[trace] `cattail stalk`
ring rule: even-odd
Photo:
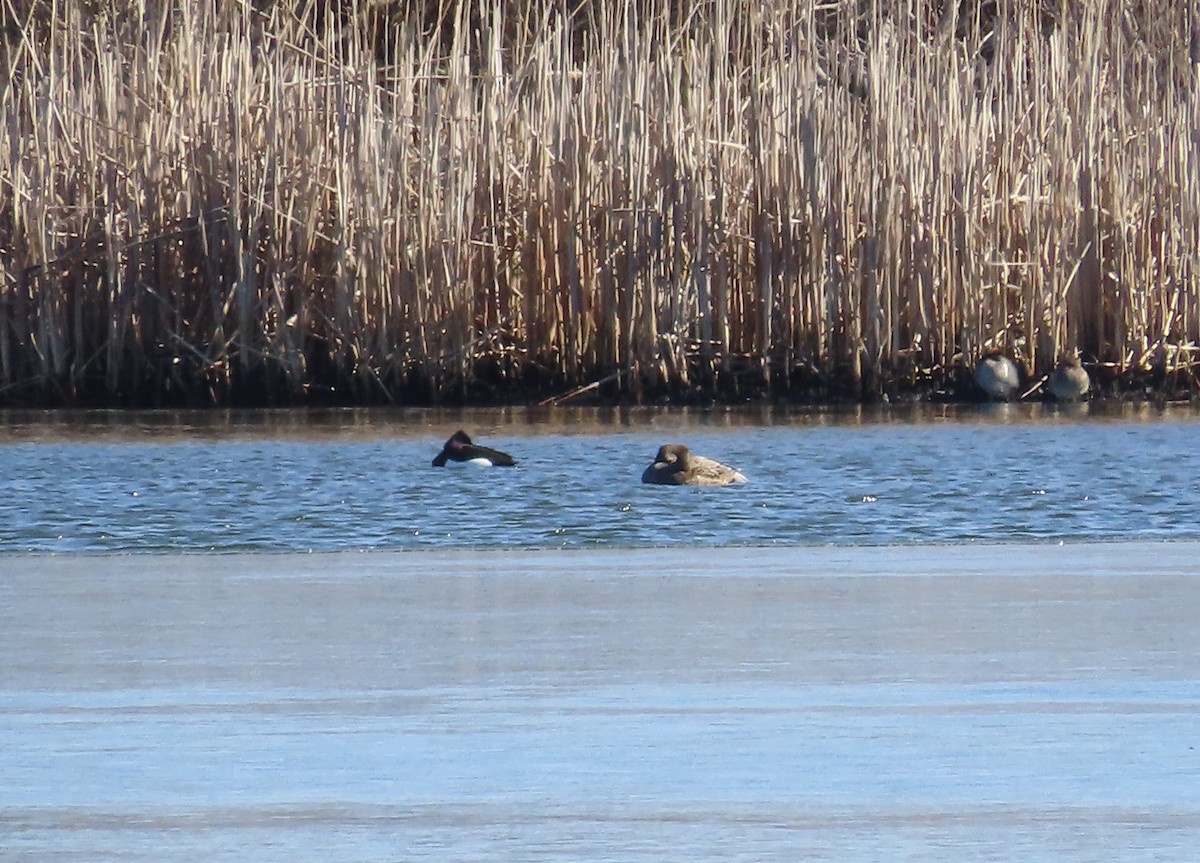
[[[673,392],[736,397],[769,391],[871,397],[894,388],[947,381],[986,348],[1011,350],[1037,375],[1070,349],[1127,383],[1156,367],[1194,391],[1200,324],[1200,97],[1195,14],[1187,3],[1085,0],[1053,12],[1036,4],[867,3],[629,0],[595,5],[551,2],[263,4],[128,0],[89,4],[28,0],[6,3],[0,65],[0,402],[144,404],[521,400],[577,390],[623,399]]]

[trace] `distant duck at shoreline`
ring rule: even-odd
[[[446,442],[442,450],[432,461],[432,466],[441,467],[449,462],[466,463],[487,466],[511,467],[516,465],[516,461],[511,455],[489,447],[475,444],[463,430],[457,430]]]
[[[1009,357],[998,351],[990,351],[982,357],[975,367],[974,374],[976,383],[989,399],[1005,401],[1011,398],[1020,385],[1020,376],[1016,364]]]
[[[1090,389],[1090,379],[1087,371],[1083,368],[1078,352],[1074,352],[1061,358],[1047,379],[1046,388],[1054,399],[1061,401],[1076,401],[1086,397]]]
[[[692,454],[687,447],[681,444],[668,444],[660,447],[654,461],[643,473],[642,482],[647,484],[720,486],[747,482],[746,477],[735,469],[708,458]]]

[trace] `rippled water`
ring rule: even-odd
[[[239,861],[625,861],[1024,861],[1028,863],[1191,862],[1200,830],[1200,537],[1192,503],[1200,486],[1196,410],[1090,406],[1064,410],[1035,406],[818,411],[394,411],[0,415],[0,860]],[[676,441],[743,469],[749,485],[706,489],[643,487],[639,476],[661,442]],[[457,426],[521,460],[514,470],[428,465]]]
[[[1200,537],[1200,523],[1185,514],[1200,488],[1199,422],[1195,411],[1118,410],[1114,417],[1091,405],[1062,411],[1036,406],[997,406],[990,409],[827,413],[733,412],[557,412],[528,418],[519,412],[479,412],[462,415],[421,412],[331,413],[307,424],[293,415],[250,414],[220,423],[197,415],[143,415],[137,423],[110,422],[107,414],[76,421],[10,423],[0,450],[0,550],[36,551],[393,549],[455,547],[629,547],[670,545],[877,544],[936,542]],[[741,469],[752,482],[726,489],[647,487],[639,479],[660,443],[676,441]],[[516,469],[431,468],[430,459],[458,425],[520,460]]]

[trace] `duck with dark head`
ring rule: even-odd
[[[686,446],[681,444],[668,444],[660,447],[654,461],[643,473],[642,482],[647,484],[720,486],[747,482],[746,478],[740,471],[708,458],[692,454]]]
[[[509,454],[484,446],[473,443],[470,437],[463,430],[457,430],[446,442],[442,450],[432,461],[432,465],[438,467],[444,466],[448,462],[467,463],[485,466],[495,466],[510,467],[516,465],[516,460]]]

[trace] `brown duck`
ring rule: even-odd
[[[1080,358],[1076,351],[1063,357],[1049,376],[1046,382],[1046,388],[1055,399],[1061,401],[1072,401],[1084,399],[1090,390],[1090,379],[1088,373],[1082,366]]]
[[[643,473],[642,482],[650,484],[719,486],[747,482],[746,477],[737,470],[708,458],[692,454],[687,447],[681,444],[668,444],[660,447],[654,461]]]

